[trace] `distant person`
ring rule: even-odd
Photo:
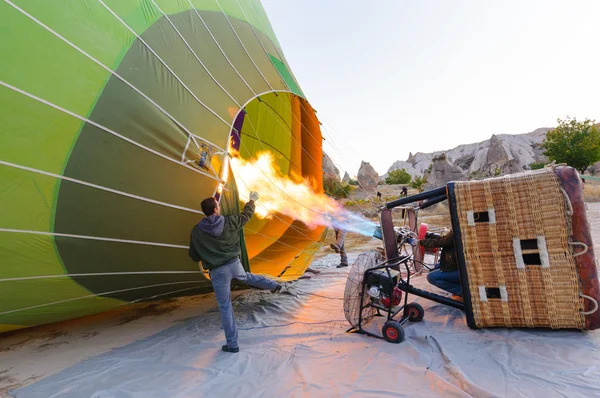
[[[336,268],[348,267],[348,258],[345,249],[345,241],[346,231],[335,227],[334,232],[335,230],[336,243],[332,243],[330,246],[335,252],[340,254],[340,264]]]
[[[233,353],[239,352],[238,333],[230,297],[230,287],[232,279],[238,280],[252,287],[263,289],[270,289],[273,294],[283,287],[273,280],[246,272],[240,262],[240,231],[251,218],[255,209],[255,202],[259,196],[256,192],[250,192],[250,199],[240,214],[225,216],[221,216],[219,202],[213,197],[205,199],[201,202],[202,211],[206,216],[192,229],[189,256],[196,262],[202,262],[202,267],[209,271],[211,281],[216,297],[227,344],[222,346],[223,351]]]
[[[456,252],[454,246],[454,236],[452,230],[443,236],[438,238],[430,238],[418,240],[414,239],[411,243],[415,246],[419,244],[426,248],[442,248],[442,252],[440,262],[436,265],[436,269],[427,275],[427,279],[429,283],[452,294],[452,300],[463,301],[462,296],[462,286],[460,280],[456,257]]]
[[[378,199],[381,200],[382,196],[381,192],[377,191],[377,192],[376,194]]]
[[[401,192],[401,197],[407,197],[408,193],[408,190],[406,186],[403,186]]]

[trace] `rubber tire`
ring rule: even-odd
[[[398,344],[404,340],[404,332],[402,326],[398,322],[394,321],[387,321],[382,328],[382,334],[385,340],[391,343]]]
[[[408,304],[407,304],[404,309],[404,316],[407,317],[410,322],[420,322],[424,319],[425,312],[423,308],[419,303],[413,302]]]

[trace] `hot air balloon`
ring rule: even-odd
[[[235,150],[246,160],[265,150],[273,151],[279,169],[294,180],[313,180],[315,191],[322,191],[321,134],[316,114],[296,82],[259,0],[88,0],[36,1],[0,0],[0,244],[0,332],[74,318],[137,302],[211,291],[211,284],[188,256],[189,232],[202,216],[198,202],[212,195],[219,196],[224,213],[239,211],[238,185],[229,170],[229,154]],[[288,216],[278,215],[269,219],[253,219],[244,230],[243,264],[250,271],[291,280],[302,274],[322,241],[325,227],[310,228]]]

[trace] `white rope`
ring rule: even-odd
[[[268,58],[276,72],[279,74],[281,81],[283,84],[285,86],[289,89],[291,89],[281,74],[279,70],[275,65],[259,36],[256,31],[253,25],[238,0],[235,0],[247,21],[254,35],[258,41],[265,53],[267,58]]]
[[[256,38],[260,44],[265,53],[267,57],[271,62],[274,68],[280,76],[283,83],[289,88],[289,86],[273,62],[269,54],[259,36],[253,26],[249,21],[248,16],[241,5],[238,0],[235,0],[244,16],[248,22]],[[322,145],[322,142],[317,140],[311,133],[308,129],[302,122],[294,113],[292,109],[290,103],[289,110],[290,114],[294,117],[299,121],[301,126],[313,140],[315,142],[319,145]],[[304,151],[311,159],[317,166],[318,164],[306,150],[301,147]],[[295,139],[289,126],[286,126],[290,132],[291,137],[298,143],[299,142]],[[337,186],[343,190],[343,187],[336,181],[338,180],[333,179]],[[265,27],[264,23],[260,18],[255,10],[257,17],[263,25],[263,29]],[[276,111],[272,110],[277,116],[282,117]],[[280,101],[285,105],[287,103],[280,98]],[[306,110],[300,101],[300,105],[301,105],[306,112]],[[366,210],[360,206],[359,207],[362,211]],[[277,46],[274,44],[275,50],[277,51]],[[365,192],[369,197],[370,195],[366,190]],[[265,103],[269,109],[271,107],[266,103]],[[283,59],[283,57],[278,53],[278,55]],[[293,94],[295,93],[289,91]],[[364,190],[365,190],[361,187],[360,188]],[[307,114],[309,113],[307,110]]]
[[[202,271],[147,271],[145,272],[122,272],[100,273],[89,273],[67,274],[48,275],[38,276],[22,277],[8,278],[0,279],[0,282],[20,281],[29,280],[49,279],[53,279],[67,277],[79,277],[102,276],[111,276],[134,275],[143,275],[166,274],[198,274]]]
[[[110,68],[102,63],[94,57],[79,47],[27,12],[13,3],[9,0],[4,0],[5,2],[49,32],[62,41],[86,57],[130,87],[163,113],[185,131],[186,131],[198,147],[200,147],[195,138],[199,138],[213,146],[222,149],[217,145],[209,141],[190,132],[186,127],[154,101],[132,84]]]
[[[311,133],[308,129],[302,122],[294,113],[292,109],[290,103],[289,110],[290,114],[294,117],[300,122],[300,125],[313,140],[315,142],[320,145],[323,144],[317,140]],[[362,186],[358,185],[361,190],[366,194],[369,199],[374,205],[378,207],[378,205],[373,199],[369,192],[365,190]],[[308,115],[313,115],[313,113],[308,111],[304,106],[300,100],[299,102],[300,105]],[[315,164],[319,165],[318,164],[307,151],[302,148]],[[363,212],[369,212],[363,206],[358,205],[359,209]],[[333,179],[339,188],[343,190],[342,186],[337,180]],[[288,128],[290,131],[292,138],[294,138],[291,129]],[[339,152],[335,147],[332,141],[331,145]],[[284,105],[287,104],[281,100]],[[299,142],[296,140],[297,144]]]
[[[574,246],[578,246],[583,247],[583,251],[576,253],[575,253],[572,255],[574,258],[580,256],[584,254],[588,251],[588,245],[582,242],[568,242],[569,245]]]
[[[41,231],[30,230],[14,229],[4,228],[0,228],[0,232],[28,234],[50,236],[73,238],[91,240],[115,242],[124,243],[145,245],[154,246],[176,248],[185,249],[189,249],[189,246],[178,245],[165,243],[133,240],[129,240],[113,238],[92,236],[72,234],[61,233]]]
[[[270,236],[254,230],[245,227],[244,229],[252,234],[256,234],[265,237],[274,241],[278,241],[281,237],[282,236],[276,237]],[[281,244],[297,250],[303,248],[296,247],[292,245],[288,244],[284,242],[278,242]],[[286,237],[286,239],[291,239],[306,240],[305,238],[295,237]],[[316,243],[318,243],[321,241],[310,240]]]
[[[217,46],[229,64],[244,83],[254,96],[256,96],[256,92],[252,88],[242,76],[226,54],[212,33],[208,26],[198,12],[198,11],[191,2],[191,0],[187,0],[190,5],[199,19],[202,23]]]
[[[226,125],[229,125],[229,123],[203,102],[192,92],[189,88],[174,72],[162,59],[136,32],[111,9],[101,0],[96,0],[101,4],[124,26],[144,44],[148,49],[167,69],[172,75],[193,97],[196,101],[220,120]],[[219,147],[217,147],[222,150],[224,148]]]
[[[300,147],[313,162],[317,167],[319,164],[311,155],[307,150],[303,148],[301,143],[295,138],[291,129],[287,124],[284,125],[281,121],[280,123],[283,127],[288,129],[290,136]],[[300,126],[305,129],[306,133],[316,142],[318,142],[298,117],[296,116],[291,108],[291,103],[289,109],[290,114],[294,117],[300,122]],[[265,102],[266,105],[270,112],[274,113],[282,119],[281,115],[280,115]],[[344,189],[342,185],[334,178],[330,179],[343,191]],[[369,212],[363,206],[358,205],[359,209],[363,212]],[[364,190],[364,188],[360,187],[368,195],[369,195],[367,191]],[[369,197],[373,203],[377,206],[377,204]],[[285,104],[285,100],[281,102]],[[302,105],[300,101],[301,107]]]
[[[252,63],[255,67],[265,82],[269,87],[271,91],[274,91],[274,89],[270,83],[268,81],[262,72],[258,67],[253,59],[247,50],[245,46],[241,40],[238,34],[230,20],[228,15],[225,12],[221,6],[218,0],[215,0],[216,4],[217,4],[232,30],[238,40],[244,51],[247,55]]]
[[[201,284],[197,281],[181,281],[179,282],[173,282],[161,284],[143,286],[139,287],[124,289],[89,295],[77,297],[69,299],[52,302],[28,307],[12,310],[1,312],[0,315],[3,315],[38,308],[44,307],[52,305],[75,301],[83,299],[97,297],[119,293],[130,291],[139,290],[149,288],[165,286],[190,283]],[[137,300],[130,303],[132,303],[143,300],[145,299],[139,299]],[[152,296],[148,298],[153,298]]]
[[[220,87],[222,91],[226,93],[233,102],[239,107],[241,106],[236,99],[220,84],[204,64],[200,59],[184,37],[177,28],[166,13],[159,7],[155,0],[151,0],[154,5],[166,19],[181,39],[197,61],[208,74],[216,84]]]
[[[573,209],[572,204],[568,195],[566,191],[561,187],[560,188],[562,194],[563,194],[567,208],[567,214],[568,216],[572,216],[573,214]]]
[[[96,127],[127,142],[169,161],[217,181],[219,181],[218,177],[212,176],[197,169],[189,166],[159,152],[143,145],[110,129],[91,120],[76,114],[68,110],[16,87],[0,80],[0,85],[19,93],[71,116]]]
[[[288,125],[283,123],[281,115],[271,108],[269,104],[262,100],[261,99],[261,103],[264,103],[268,110],[276,115],[275,119],[277,120],[282,127],[287,128],[291,138],[296,142],[308,157],[312,160],[314,164],[318,166],[319,164],[311,155],[307,150],[303,148],[300,142],[295,138],[291,129]],[[275,186],[282,191],[285,195],[289,197],[297,203],[309,210],[324,216],[328,216],[323,213],[318,212],[305,206],[299,202],[290,197],[287,193],[278,187],[271,181],[269,180],[270,183]],[[254,132],[254,134],[261,144],[264,150],[265,149],[263,141],[259,137],[257,131],[249,117],[248,121],[251,127]],[[297,119],[302,127],[304,127],[308,134],[316,141],[316,140],[308,130],[302,123],[301,120]],[[343,188],[340,183],[339,183],[334,179],[333,181],[337,184],[340,189],[344,189]],[[295,116],[290,106],[289,110],[291,115]],[[365,209],[359,206],[364,213]],[[247,148],[244,143],[244,145],[248,151]]]
[[[263,32],[266,36],[270,38],[269,35],[269,30],[273,37],[272,42],[277,53],[281,61],[285,63],[285,58],[281,52],[280,53],[281,48],[278,42],[274,32],[272,28],[270,29],[267,27],[260,14],[257,10],[254,1],[250,1],[251,4],[254,11],[255,15],[260,22],[263,28]]]
[[[588,311],[581,311],[581,314],[584,315],[588,315],[592,314],[598,310],[599,306],[598,302],[592,297],[591,297],[582,293],[580,293],[580,297],[590,300],[594,304],[594,308],[592,310]]]
[[[191,136],[189,136],[183,151],[182,152],[181,162],[183,163],[187,163],[185,160],[187,151],[189,147],[189,145],[191,141]]]
[[[203,214],[201,211],[155,200],[106,187],[61,175],[48,172],[0,160],[0,164],[5,166],[23,170],[71,182],[77,184],[113,193],[127,197],[163,206],[198,214]]]
[[[188,133],[188,140],[182,154],[182,164],[185,159],[185,154],[189,146],[190,140],[195,142],[196,146],[200,147],[195,138],[199,138],[217,148],[222,149],[221,147],[192,133],[176,119],[140,90],[114,71],[49,27],[13,3],[9,0],[4,0],[10,5],[76,50],[122,81],[151,103]],[[175,208],[200,214],[200,211],[186,208],[146,198],[90,183],[22,166],[0,161],[3,164],[62,179],[153,203]],[[90,120],[75,114],[67,110],[6,83],[0,82],[4,86],[86,122],[170,161],[175,161],[159,153]],[[196,100],[214,115],[227,124],[227,122],[199,99],[145,41],[141,37],[101,0],[98,0],[115,18],[143,43]],[[28,231],[22,230],[0,229],[1,232],[17,232],[109,241],[184,248],[184,246],[108,238],[86,236],[69,234],[47,233],[40,231]],[[206,67],[170,19],[156,3],[152,0],[157,9],[163,14],[196,59],[220,88],[239,106],[241,106],[214,77]],[[255,67],[270,88],[273,92],[285,90],[275,90],[270,84],[251,57],[225,12],[217,1],[220,8],[241,45]],[[241,75],[227,56],[210,30],[195,8],[193,8],[198,17],[209,33],[226,59],[247,87],[254,93],[254,91]],[[194,168],[181,164],[182,166],[215,180],[219,181],[219,179]],[[313,242],[319,242],[312,239],[290,224],[289,226]],[[263,50],[268,54],[260,38],[256,36]],[[238,5],[246,17],[245,12],[239,4]],[[231,126],[233,130],[233,121]],[[307,151],[302,149],[309,155]],[[290,245],[286,245],[297,249]]]
[[[266,261],[264,262],[275,263],[280,264],[280,261],[276,261],[263,258],[258,256],[255,256],[251,259],[253,260]]]
[[[290,89],[285,80],[271,59],[268,52],[265,47],[259,36],[251,23],[249,18],[245,11],[241,5],[238,0],[235,0],[242,13],[248,22],[250,26],[253,33],[258,41],[266,56],[270,61],[273,67],[277,72],[281,78],[282,82]],[[289,127],[286,123],[285,127],[282,122],[278,119],[277,119],[282,126],[287,128],[290,133],[291,138],[295,140],[297,144],[299,144],[302,149],[317,166],[318,164],[315,159],[311,156],[309,152],[305,150],[295,137],[294,138],[290,125]],[[291,108],[291,103],[289,109],[290,114],[294,117],[299,121],[301,126],[315,142],[319,145],[322,143],[316,140],[316,139],[310,132],[298,117],[296,116]],[[266,105],[270,112],[274,113],[278,118],[282,119],[282,116],[277,112],[271,108],[269,104],[265,102],[265,106]],[[339,188],[344,189],[335,179],[333,181],[337,184]],[[280,100],[285,106],[286,104],[281,97]],[[290,90],[290,96],[295,94]],[[256,134],[256,129],[252,128],[255,132]],[[240,44],[242,44],[240,39]],[[275,95],[279,97],[276,93]],[[263,144],[261,140],[261,145]]]
[[[188,288],[180,289],[168,292],[146,297],[144,298],[134,300],[128,303],[124,303],[122,304],[123,306],[131,304],[137,303],[140,301],[144,301],[152,299],[163,296],[190,290],[201,288],[203,284],[199,282],[198,285],[200,286],[196,286]]]
[[[341,152],[334,143],[333,139],[330,137],[325,137],[325,133],[323,129],[321,129],[322,134],[325,138],[335,150],[339,153],[341,158],[345,165],[346,169],[348,169],[348,163],[344,157]],[[313,121],[315,121],[323,127],[324,127],[313,112],[309,112],[304,106],[300,100],[300,105],[308,115],[314,117]],[[374,200],[372,195],[367,191],[359,184],[359,188],[365,193],[370,201],[377,206],[377,204]],[[308,130],[306,130],[309,135],[316,141],[316,140]],[[344,139],[341,141],[345,143]],[[345,145],[351,149],[347,144]]]

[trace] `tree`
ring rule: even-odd
[[[566,120],[557,119],[558,125],[554,130],[548,132],[542,146],[545,151],[544,153],[549,159],[558,163],[565,163],[573,167],[583,174],[589,165],[600,160],[600,130],[593,120],[586,119],[582,122],[579,122],[574,118],[567,117]]]
[[[411,187],[416,189],[420,192],[424,191],[423,190],[424,184],[425,184],[427,180],[424,178],[420,176],[417,176],[410,185],[411,185]]]
[[[332,177],[328,176],[323,176],[323,187],[326,194],[331,197],[336,198],[347,198],[352,188],[347,184],[341,183],[336,180]]]
[[[411,182],[412,176],[403,168],[404,169],[400,169],[392,170],[392,171],[388,173],[388,175],[385,180],[386,184],[407,184]]]

